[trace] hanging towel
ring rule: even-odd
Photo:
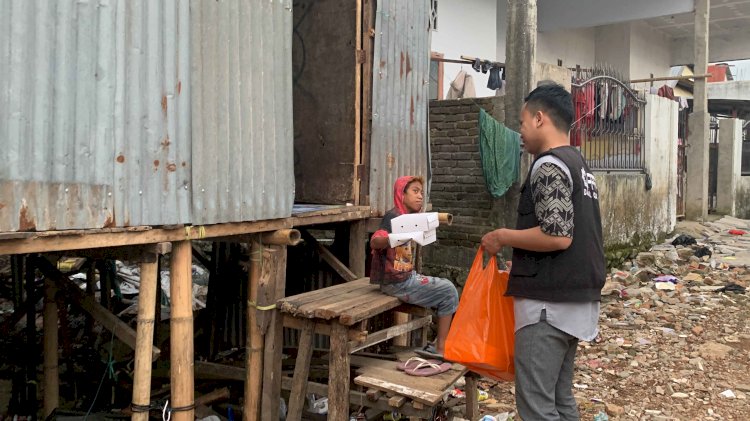
[[[480,109],[479,120],[479,134],[480,154],[485,182],[488,190],[492,196],[497,198],[504,195],[514,182],[519,181],[520,165],[520,134],[509,129],[489,115],[485,110]]]
[[[472,76],[468,74],[463,70],[460,70],[455,79],[451,82],[449,90],[445,99],[473,98],[477,96]]]

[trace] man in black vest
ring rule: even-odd
[[[519,415],[524,421],[545,420],[579,420],[579,415],[572,389],[575,354],[579,340],[590,341],[596,338],[602,288],[606,276],[598,193],[595,179],[578,150],[570,145],[569,134],[574,113],[571,95],[561,85],[545,84],[537,88],[526,97],[521,116],[521,134],[525,150],[536,157],[522,188],[516,229],[500,228],[485,235],[481,242],[487,252],[494,255],[504,246],[513,246],[513,258],[507,294],[514,297],[515,337],[516,402]]]

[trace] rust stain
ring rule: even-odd
[[[154,160],[153,163],[154,167],[158,167],[160,165],[160,161],[157,159],[158,160]]]
[[[414,116],[415,110],[414,104],[414,100],[413,96],[411,97],[410,98],[410,124],[413,126],[415,122]]]
[[[163,150],[167,150],[169,146],[171,143],[168,136],[166,136],[160,144],[161,145]]]
[[[108,214],[104,222],[103,227],[104,228],[111,228],[116,226],[116,224],[114,218],[112,214]]]
[[[386,64],[386,61],[382,60],[381,60],[379,65],[381,69],[385,68]]]
[[[163,95],[161,101],[161,106],[164,114],[166,117],[167,111],[167,99],[166,95]]]
[[[412,67],[410,63],[410,57],[408,53],[406,53],[406,73],[407,75],[412,71]]]
[[[174,163],[169,163],[166,167],[169,172],[173,172],[176,171],[177,167],[178,166]]]
[[[404,54],[402,51],[400,54],[400,78],[403,78],[404,74],[404,65],[405,59]]]
[[[35,231],[36,227],[33,218],[31,218],[29,214],[27,204],[23,203],[20,210],[19,215],[19,231]]]
[[[186,161],[182,161],[181,165],[182,167],[186,167],[187,165]]]
[[[4,208],[5,206],[5,204],[4,203],[0,203],[0,210]]]
[[[125,162],[125,158],[123,154],[121,154],[117,156],[116,161],[119,163],[123,163]]]
[[[181,92],[181,81],[178,81],[177,88],[177,94],[179,95]]]
[[[388,153],[387,156],[387,161],[388,169],[391,170],[392,170],[394,165],[395,165],[395,158],[392,153]]]

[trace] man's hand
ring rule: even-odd
[[[490,232],[484,235],[482,238],[481,244],[485,251],[491,256],[496,255],[506,244],[504,237],[505,229],[501,228]]]

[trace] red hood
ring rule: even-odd
[[[405,214],[410,213],[406,208],[403,202],[404,193],[406,186],[417,177],[411,176],[402,176],[397,179],[394,185],[394,206],[401,214]]]

